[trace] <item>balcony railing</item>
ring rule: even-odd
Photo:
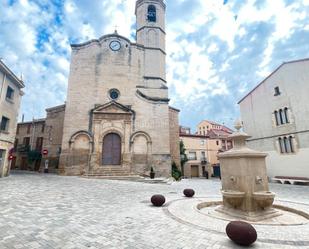
[[[29,145],[19,144],[21,145],[17,145],[17,152],[22,153],[26,153],[30,151],[30,145]]]

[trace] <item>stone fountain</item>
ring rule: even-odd
[[[200,197],[198,192],[195,198],[184,198],[171,201],[164,208],[165,214],[183,223],[192,224],[195,228],[222,234],[222,228],[227,226],[227,222],[234,221],[244,221],[256,225],[255,228],[258,234],[260,241],[264,240],[268,243],[273,243],[276,248],[280,245],[295,245],[298,249],[300,245],[309,245],[308,235],[309,233],[309,222],[308,203],[279,200],[273,205],[275,194],[269,191],[268,180],[266,170],[266,160],[267,154],[249,149],[246,145],[246,141],[250,136],[241,131],[242,125],[239,121],[234,125],[237,131],[230,136],[234,143],[234,148],[218,155],[221,166],[222,196],[215,196]],[[233,224],[238,226],[233,237],[230,230],[229,235],[236,241],[238,237],[240,229],[247,234],[245,240],[251,241],[252,230],[248,233],[248,223],[245,227],[238,222]]]
[[[259,221],[276,217],[282,214],[276,209],[272,208],[275,196],[275,194],[269,191],[268,181],[266,167],[266,160],[267,154],[250,149],[246,145],[246,139],[250,138],[250,136],[242,131],[241,132],[242,125],[240,121],[239,120],[234,124],[237,131],[228,137],[234,141],[234,148],[218,155],[220,161],[221,173],[222,187],[223,205],[219,207],[216,211],[220,212],[233,217],[250,221]]]

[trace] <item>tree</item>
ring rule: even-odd
[[[183,142],[181,139],[180,144],[180,151],[181,167],[182,175],[184,175],[184,166],[185,164],[188,160],[187,156],[185,152],[186,150]]]
[[[175,162],[173,160],[172,167],[172,177],[177,181],[181,180],[182,173],[178,168]]]
[[[41,152],[36,150],[30,150],[27,154],[28,158],[28,162],[31,166],[32,170],[34,170],[34,166],[33,164],[37,161],[41,160],[42,156]]]

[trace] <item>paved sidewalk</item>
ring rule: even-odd
[[[182,197],[182,190],[187,187],[195,188],[197,196],[206,197],[219,196],[221,185],[220,180],[207,180],[203,179],[187,180],[170,185],[138,183],[134,182],[86,179],[75,177],[62,177],[54,175],[22,174],[15,174],[7,178],[0,179],[0,249],[37,248],[81,249],[86,248],[141,248],[145,249],[152,248],[183,249],[222,248],[242,248],[235,245],[225,236],[200,230],[179,222],[167,216],[162,208],[151,207],[149,200],[152,195],[159,193],[165,195],[168,202]],[[309,186],[298,186],[271,184],[271,190],[277,193],[279,199],[309,204]],[[251,248],[278,248],[278,245],[258,242]],[[279,248],[299,248],[301,247],[283,246]],[[309,248],[303,245],[301,248]],[[222,227],[223,232],[226,227]]]

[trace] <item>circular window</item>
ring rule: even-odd
[[[112,100],[115,100],[119,98],[120,94],[120,92],[116,89],[112,89],[109,91],[109,95]]]

